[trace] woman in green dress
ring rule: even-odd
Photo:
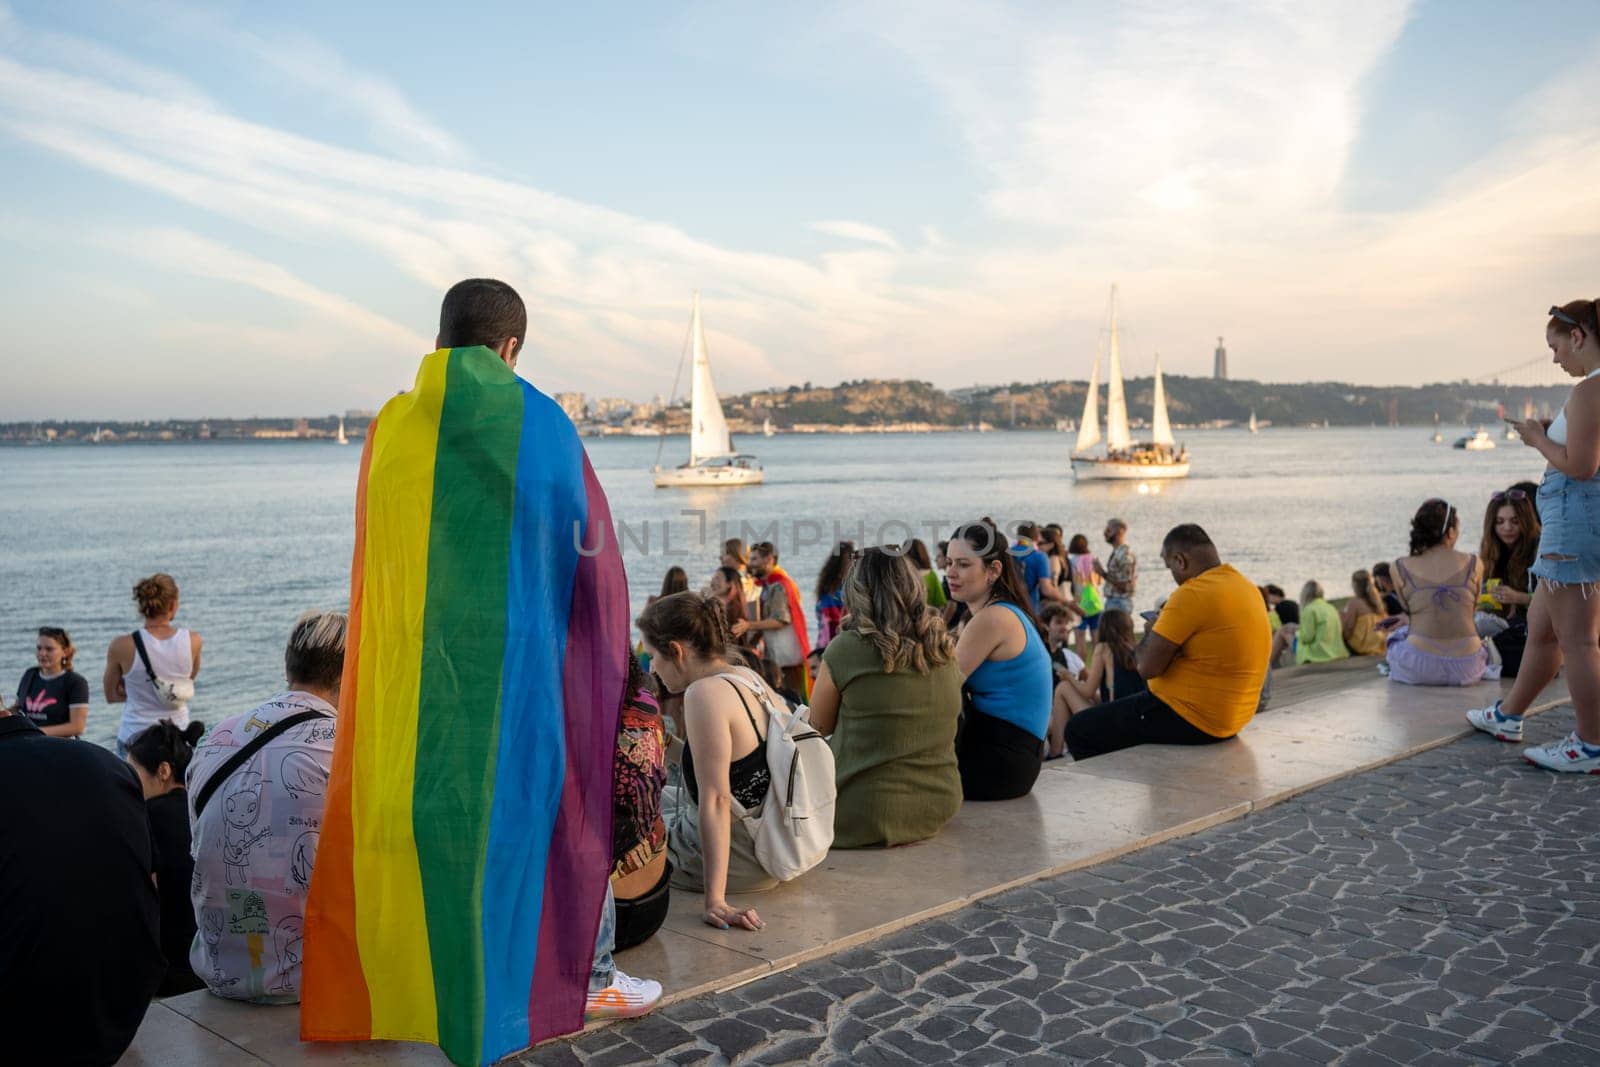
[[[926,604],[924,581],[908,557],[873,547],[859,555],[841,591],[847,615],[843,631],[829,644],[811,694],[811,723],[829,738],[835,754],[838,788],[834,848],[888,847],[923,840],[936,834],[961,806],[962,790],[954,743],[961,709],[961,675],[954,658],[954,645],[940,616]]]

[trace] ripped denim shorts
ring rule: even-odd
[[[1546,471],[1538,491],[1537,508],[1542,528],[1538,554],[1530,573],[1551,586],[1581,585],[1586,587],[1600,585],[1600,479],[1575,480],[1558,471]]]

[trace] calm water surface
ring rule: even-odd
[[[1485,454],[1430,444],[1426,428],[1188,432],[1195,468],[1192,478],[1142,493],[1135,484],[1074,484],[1066,461],[1072,437],[1053,433],[797,436],[743,440],[768,468],[766,485],[742,490],[656,490],[648,473],[659,447],[654,439],[592,439],[585,441],[620,528],[635,612],[674,563],[686,567],[695,586],[709,580],[722,535],[775,538],[810,607],[812,584],[835,533],[865,543],[923,537],[984,513],[1004,522],[1033,517],[1087,533],[1103,556],[1099,532],[1113,514],[1128,519],[1141,565],[1138,604],[1146,608],[1172,587],[1156,556],[1161,534],[1177,522],[1198,521],[1208,529],[1228,560],[1257,582],[1274,581],[1292,592],[1311,577],[1342,593],[1352,570],[1405,552],[1410,513],[1428,496],[1443,496],[1464,510],[1464,543],[1476,543],[1488,494],[1516,480],[1537,478],[1544,464],[1535,452],[1511,441]],[[324,442],[0,448],[0,586],[11,609],[0,620],[0,681],[9,696],[31,659],[36,626],[64,625],[79,646],[77,668],[91,680],[90,737],[107,744],[120,712],[103,702],[99,686],[108,642],[137,623],[129,592],[135,579],[160,569],[176,575],[183,593],[179,621],[203,633],[205,649],[193,712],[207,722],[246,708],[281,687],[283,643],[294,617],[309,607],[342,607],[347,603],[354,488],[360,450]],[[671,439],[663,461],[676,463],[687,442]]]

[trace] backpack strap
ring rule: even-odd
[[[314,709],[307,709],[286,717],[269,726],[239,749],[212,774],[194,797],[193,806],[193,818],[197,820],[209,800],[221,785],[271,740],[296,725],[319,718],[330,718],[325,713]]]
[[[136,629],[131,635],[138,656],[153,687],[156,683],[156,677],[142,639],[140,632]]]
[[[765,742],[762,732],[756,723],[744,694],[744,687],[736,682],[733,678],[727,675],[722,675],[735,690],[739,698],[758,740],[758,746],[764,746]]]

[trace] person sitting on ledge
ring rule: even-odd
[[[216,996],[262,1003],[295,1003],[300,999],[306,899],[316,858],[331,768],[348,627],[346,614],[309,612],[295,622],[285,648],[286,689],[252,710],[223,719],[203,738],[186,770],[196,873],[189,891],[200,931],[189,952],[193,970]],[[236,757],[248,745],[254,748],[241,763]]]
[[[986,518],[959,528],[949,543],[947,576],[960,628],[956,651],[968,699],[955,745],[965,800],[1005,800],[1027,795],[1041,770],[1051,710],[1052,674],[1050,659],[1018,564],[1001,532]]]
[[[1279,624],[1272,632],[1272,641],[1270,657],[1271,666],[1276,668],[1294,665],[1300,620],[1299,605],[1291,600],[1283,599],[1275,607],[1269,621],[1274,617],[1279,620]]]
[[[1344,641],[1353,656],[1382,656],[1385,650],[1386,636],[1378,624],[1385,616],[1383,601],[1373,583],[1370,573],[1363,569],[1352,573],[1351,582],[1352,596],[1340,613]]]
[[[0,707],[0,781],[4,781],[6,814],[0,826],[0,992],[0,1025],[4,1034],[2,1061],[13,1064],[113,1064],[130,1045],[167,968],[160,945],[160,913],[145,802],[136,772],[100,745],[44,735],[21,710]]]
[[[835,754],[838,794],[834,822],[834,848],[890,847],[932,838],[959,810],[963,796],[954,745],[961,711],[961,678],[953,645],[941,617],[926,604],[926,583],[912,559],[880,548],[868,548],[857,559],[842,587],[842,603],[848,617],[843,631],[828,645],[811,695],[811,725],[826,736]]]
[[[1149,683],[1149,691],[1081,711],[1068,720],[1065,739],[1069,752],[1076,761],[1143,744],[1209,744],[1231,739],[1249,722],[1261,702],[1272,640],[1257,588],[1232,566],[1222,563],[1211,539],[1199,525],[1187,524],[1173,528],[1163,541],[1161,556],[1178,586],[1148,630],[1136,654],[1139,672]]]
[[[772,783],[764,739],[770,726],[764,707],[739,683],[770,688],[762,677],[743,667],[719,601],[682,592],[653,602],[636,622],[657,679],[667,694],[681,695],[685,742],[681,762],[681,783],[665,787],[662,802],[668,833],[668,852],[672,887],[705,894],[701,920],[718,929],[760,930],[764,924],[753,907],[734,907],[726,896],[768,890],[779,884],[756,857],[755,842],[743,819],[734,816],[734,801],[750,814],[759,813]]]
[[[1303,586],[1300,598],[1300,618],[1295,659],[1297,665],[1326,663],[1348,658],[1350,653],[1344,642],[1343,626],[1339,611],[1326,600],[1322,584],[1312,579]]]
[[[1471,686],[1482,679],[1490,661],[1489,652],[1478,636],[1475,612],[1481,589],[1482,565],[1477,556],[1455,550],[1460,530],[1460,515],[1443,499],[1424,501],[1412,520],[1409,557],[1394,563],[1398,592],[1408,612],[1385,621],[1393,625],[1387,641],[1387,660],[1392,682],[1426,686]]]
[[[1123,611],[1102,612],[1098,636],[1090,662],[1081,675],[1062,676],[1055,687],[1048,740],[1049,750],[1047,760],[1065,756],[1065,728],[1072,715],[1091,707],[1146,691],[1148,686],[1137,670],[1137,643],[1131,617]]]

